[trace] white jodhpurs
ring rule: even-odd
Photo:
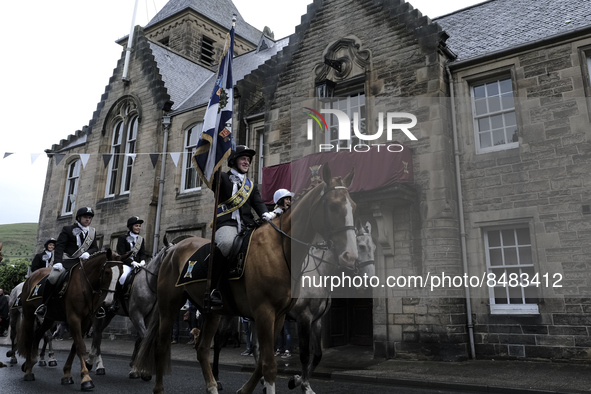
[[[124,285],[125,281],[127,276],[131,270],[131,267],[124,264],[123,267],[123,272],[119,280],[120,285]]]
[[[224,226],[217,229],[215,236],[215,241],[222,254],[226,257],[228,256],[233,245],[234,240],[238,233],[237,227],[231,226]]]

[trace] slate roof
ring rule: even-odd
[[[256,69],[273,56],[289,43],[289,36],[274,43],[274,45],[268,48],[259,50],[255,50],[234,58],[233,61],[233,74],[234,84]],[[175,106],[175,110],[172,115],[176,112],[181,112],[208,103],[210,97],[215,83],[215,77],[213,74],[194,94],[178,107]],[[272,40],[267,40],[264,42],[273,44]]]
[[[174,111],[177,107],[209,78],[214,75],[214,72],[180,56],[150,41],[149,44],[161,74],[169,95],[174,103],[172,108]]]
[[[490,0],[434,19],[450,36],[446,43],[453,52],[458,55],[457,61],[470,59],[558,35],[574,31],[578,29],[591,26],[591,1],[587,0]]]
[[[190,8],[201,14],[229,30],[232,24],[232,14],[236,14],[237,18],[236,27],[236,34],[256,45],[263,33],[249,24],[244,20],[231,0],[170,0],[155,16],[144,28],[145,29],[171,16],[188,8]]]

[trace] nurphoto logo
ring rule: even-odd
[[[378,112],[378,130],[373,134],[365,134],[361,133],[359,125],[359,112],[354,112],[352,122],[348,114],[343,111],[335,109],[320,109],[320,112],[308,107],[303,107],[306,114],[311,117],[307,120],[307,140],[313,140],[313,134],[314,122],[325,132],[330,132],[327,122],[322,114],[334,115],[337,120],[339,141],[350,141],[352,137],[351,128],[352,124],[354,136],[361,141],[375,141],[382,137],[384,130],[384,118],[386,121],[386,137],[388,141],[393,141],[393,137],[394,131],[399,130],[403,132],[410,140],[418,140],[409,129],[417,125],[417,117],[411,113],[401,112],[387,112],[385,117],[383,112]],[[324,143],[319,145],[319,151],[337,151],[344,150],[358,152],[367,152],[371,149],[371,145],[360,143],[361,144],[342,146],[339,144]],[[379,152],[380,146],[385,146],[388,152],[400,152],[405,148],[399,144],[374,144]]]

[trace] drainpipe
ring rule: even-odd
[[[127,44],[126,51],[123,74],[122,79],[125,82],[129,82],[130,80],[128,77],[128,71],[131,51],[132,49],[132,44],[134,32],[136,12],[137,12],[138,0],[135,1],[135,2],[130,33]]]
[[[156,216],[154,237],[153,246],[153,257],[157,254],[159,242],[160,232],[160,219],[161,215],[162,203],[163,192],[165,180],[165,163],[167,151],[167,147],[170,125],[171,127],[171,117],[167,115],[163,115],[162,122],[164,130],[164,136],[162,158],[159,185],[157,208]]]
[[[456,178],[456,186],[457,190],[460,228],[460,238],[461,244],[462,262],[464,273],[468,273],[468,265],[466,241],[466,235],[464,220],[464,216],[460,169],[459,146],[458,141],[455,105],[454,80],[448,65],[446,64],[445,68],[449,79],[451,101],[452,119],[452,128],[454,147],[455,166]],[[465,290],[467,322],[470,346],[470,354],[472,359],[476,359],[476,355],[474,341],[474,336],[472,316],[470,288],[466,285]]]

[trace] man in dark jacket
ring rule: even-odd
[[[88,207],[83,207],[77,210],[76,219],[76,223],[64,227],[58,237],[56,244],[54,255],[54,264],[45,286],[43,294],[44,302],[36,311],[35,313],[43,317],[47,310],[46,305],[47,301],[53,292],[53,288],[57,281],[61,273],[64,269],[69,270],[80,261],[88,259],[90,255],[98,251],[98,247],[96,241],[96,232],[94,228],[90,227],[94,214],[92,208]],[[104,310],[101,309],[96,318],[104,317]]]
[[[55,238],[50,238],[45,242],[44,247],[44,251],[35,255],[31,265],[31,272],[34,272],[39,269],[49,267],[53,265],[54,257],[54,249],[57,242]]]
[[[228,160],[230,171],[221,174],[219,199],[220,203],[217,208],[217,227],[215,237],[216,244],[226,258],[229,254],[235,238],[242,230],[256,225],[252,209],[262,218],[269,219],[270,215],[262,199],[256,184],[249,179],[246,175],[252,159],[256,152],[243,145],[239,145],[231,154]],[[211,302],[212,308],[221,308],[221,296],[215,288],[211,295]],[[213,186],[217,184],[214,178]],[[212,278],[213,283],[217,282]]]

